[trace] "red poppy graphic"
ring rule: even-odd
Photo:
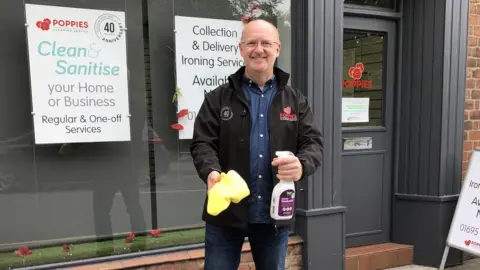
[[[173,129],[179,131],[184,129],[183,125],[182,125],[178,123],[174,123],[176,124],[172,124],[171,127]]]
[[[51,22],[51,20],[47,18],[46,18],[42,21],[38,21],[36,22],[36,26],[42,30],[46,31],[49,30]]]
[[[291,107],[287,106],[289,107],[285,107],[284,110],[284,112],[287,114],[291,114]]]
[[[28,256],[32,254],[31,250],[26,246],[22,247],[20,247],[16,252],[17,255],[20,256]]]
[[[189,112],[188,109],[184,109],[182,110],[177,113],[177,117],[180,118],[182,118],[188,115]]]
[[[471,240],[467,240],[466,242],[465,240],[465,243],[468,247],[471,243]]]
[[[149,231],[150,236],[157,238],[157,237],[161,237],[162,235],[161,231],[158,229],[153,229]]]
[[[130,233],[125,239],[125,243],[129,243],[133,242],[134,238],[135,240],[135,235],[134,233]]]
[[[352,79],[357,80],[358,80],[362,77],[362,73],[364,70],[364,65],[362,63],[358,63],[354,66],[356,67],[351,67],[349,70],[349,75]]]

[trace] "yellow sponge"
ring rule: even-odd
[[[237,172],[231,170],[226,174],[221,172],[221,180],[212,187],[208,193],[207,212],[211,215],[216,216],[229,207],[231,202],[238,203],[249,195],[250,193],[248,186],[245,181]]]

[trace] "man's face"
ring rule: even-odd
[[[280,45],[278,33],[275,27],[263,21],[255,21],[248,24],[243,31],[243,37],[240,43],[240,53],[244,60],[247,69],[260,73],[268,72],[273,68],[275,60],[279,55],[280,51]]]

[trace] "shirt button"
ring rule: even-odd
[[[261,199],[263,197],[259,196],[258,195],[258,199]]]
[[[260,117],[263,117],[265,115],[261,114],[260,113]]]
[[[261,96],[262,97],[264,97],[263,93]]]
[[[257,176],[261,179],[262,177],[262,175]]]
[[[260,134],[260,137],[263,137],[263,134]]]
[[[258,156],[261,158],[264,156],[261,154]]]

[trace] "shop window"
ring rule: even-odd
[[[383,77],[384,55],[384,35],[372,32],[366,32],[344,31],[343,52],[343,64],[342,95],[343,99],[342,103],[342,124],[344,127],[359,126],[380,126],[384,125],[383,120],[384,86]]]
[[[369,6],[376,7],[393,9],[395,4],[395,0],[344,0],[344,4],[351,4],[356,5]]]
[[[197,176],[189,151],[190,140],[187,135],[183,139],[177,124],[181,124],[179,98],[189,98],[188,89],[179,89],[176,70],[177,62],[175,31],[179,26],[174,24],[176,16],[198,19],[225,20],[237,23],[247,16],[264,18],[278,26],[283,50],[276,64],[289,73],[291,65],[290,36],[290,0],[198,0],[137,1],[83,0],[76,7],[94,8],[100,6],[118,10],[127,10],[128,26],[129,93],[131,142],[96,142],[35,144],[31,105],[28,60],[26,56],[24,10],[23,1],[11,5],[0,3],[1,16],[0,33],[9,34],[9,41],[0,41],[0,66],[3,89],[0,105],[0,211],[0,269],[5,269],[54,263],[204,242],[204,226],[201,218],[206,186]],[[203,72],[209,66],[197,66],[192,70]],[[134,4],[143,2],[143,15],[139,15],[142,9]],[[62,0],[48,2],[62,6]],[[187,110],[194,117],[195,106]],[[46,2],[31,0],[38,4]],[[225,41],[219,36],[218,42]],[[211,91],[213,86],[204,89]],[[211,38],[213,44],[217,39]]]

